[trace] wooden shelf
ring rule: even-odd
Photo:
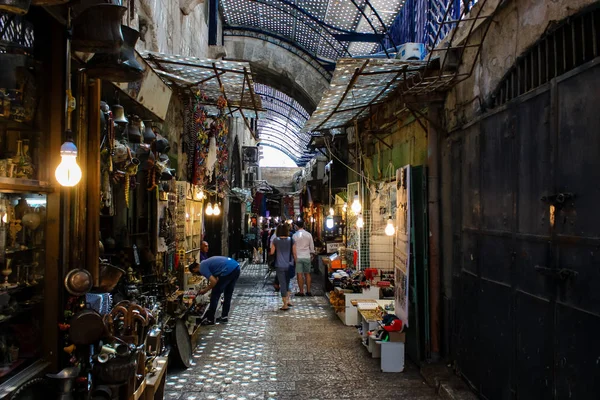
[[[54,188],[47,182],[35,180],[14,178],[0,177],[0,192],[23,193],[23,192],[44,193],[50,193],[54,191]]]

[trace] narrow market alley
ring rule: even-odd
[[[228,324],[205,327],[198,348],[194,351],[195,366],[184,371],[171,371],[167,379],[165,399],[175,400],[222,399],[380,399],[393,399],[422,400],[438,398],[433,389],[426,385],[413,364],[407,363],[404,373],[381,373],[379,359],[373,359],[362,345],[355,328],[343,326],[319,288],[315,288],[313,297],[295,297],[292,309],[286,312],[279,311],[280,297],[272,291],[271,280],[265,281],[267,266],[254,264],[246,267],[238,281]]]

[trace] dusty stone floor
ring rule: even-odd
[[[195,366],[184,371],[170,371],[167,379],[165,399],[174,400],[221,399],[350,399],[381,400],[394,399],[427,400],[437,398],[433,390],[423,382],[416,367],[408,362],[404,373],[381,373],[378,359],[373,359],[361,343],[356,328],[344,326],[333,311],[318,284],[313,289],[314,297],[295,297],[292,310],[279,312],[280,300],[279,294],[273,292],[270,279],[265,286],[266,265],[249,265],[244,269],[236,287],[228,324],[205,327],[200,343],[194,352]],[[313,280],[322,280],[321,276],[313,274]],[[292,285],[298,288],[294,278]]]

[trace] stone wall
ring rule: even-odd
[[[485,102],[504,76],[513,65],[518,57],[536,42],[552,24],[560,21],[578,12],[587,6],[597,3],[597,0],[512,0],[499,7],[488,32],[481,50],[481,54],[475,65],[472,76],[456,86],[448,95],[446,102],[446,121],[449,131],[456,129],[473,119],[482,109],[481,105]],[[475,52],[471,50],[465,54],[464,64],[460,67],[461,72],[468,72],[472,65]],[[488,0],[481,15],[488,15],[493,12],[500,0]],[[478,44],[484,29],[479,29],[474,33],[473,42]],[[458,37],[470,28],[470,24],[464,24],[459,32]]]
[[[261,167],[261,174],[262,180],[266,180],[269,184],[285,192],[293,190],[293,178],[296,173],[302,169],[298,167],[290,167],[286,168],[278,167]]]
[[[203,1],[157,0],[140,0],[136,3],[134,19],[128,25],[140,30],[142,36],[136,47],[139,51],[143,50],[156,51],[164,53],[207,58],[208,52],[208,1]],[[190,14],[185,14],[181,8],[182,3],[188,6],[183,8]]]

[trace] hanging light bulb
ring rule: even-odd
[[[213,209],[213,215],[216,216],[220,215],[221,211],[218,203],[216,203]]]
[[[329,229],[333,229],[334,225],[334,221],[332,216],[328,216],[326,220],[326,227]]]
[[[392,216],[389,216],[389,218],[387,222],[387,225],[385,229],[385,234],[388,236],[393,236],[395,232],[395,229],[393,223]]]
[[[208,216],[212,216],[214,213],[213,207],[211,202],[210,201],[207,205],[206,210],[206,215]]]
[[[62,160],[56,169],[55,176],[59,184],[66,187],[72,187],[78,184],[82,177],[82,172],[77,163],[76,158],[78,153],[77,148],[72,141],[67,141],[61,146],[60,153]]]
[[[329,210],[329,215],[332,216],[334,215],[334,210],[331,206]]]
[[[358,214],[361,212],[362,208],[362,207],[359,201],[358,191],[355,191],[354,199],[351,207],[353,212],[356,214]]]
[[[364,221],[361,213],[360,215],[359,213],[358,218],[356,223],[357,227],[357,228],[362,229],[364,226]]]

